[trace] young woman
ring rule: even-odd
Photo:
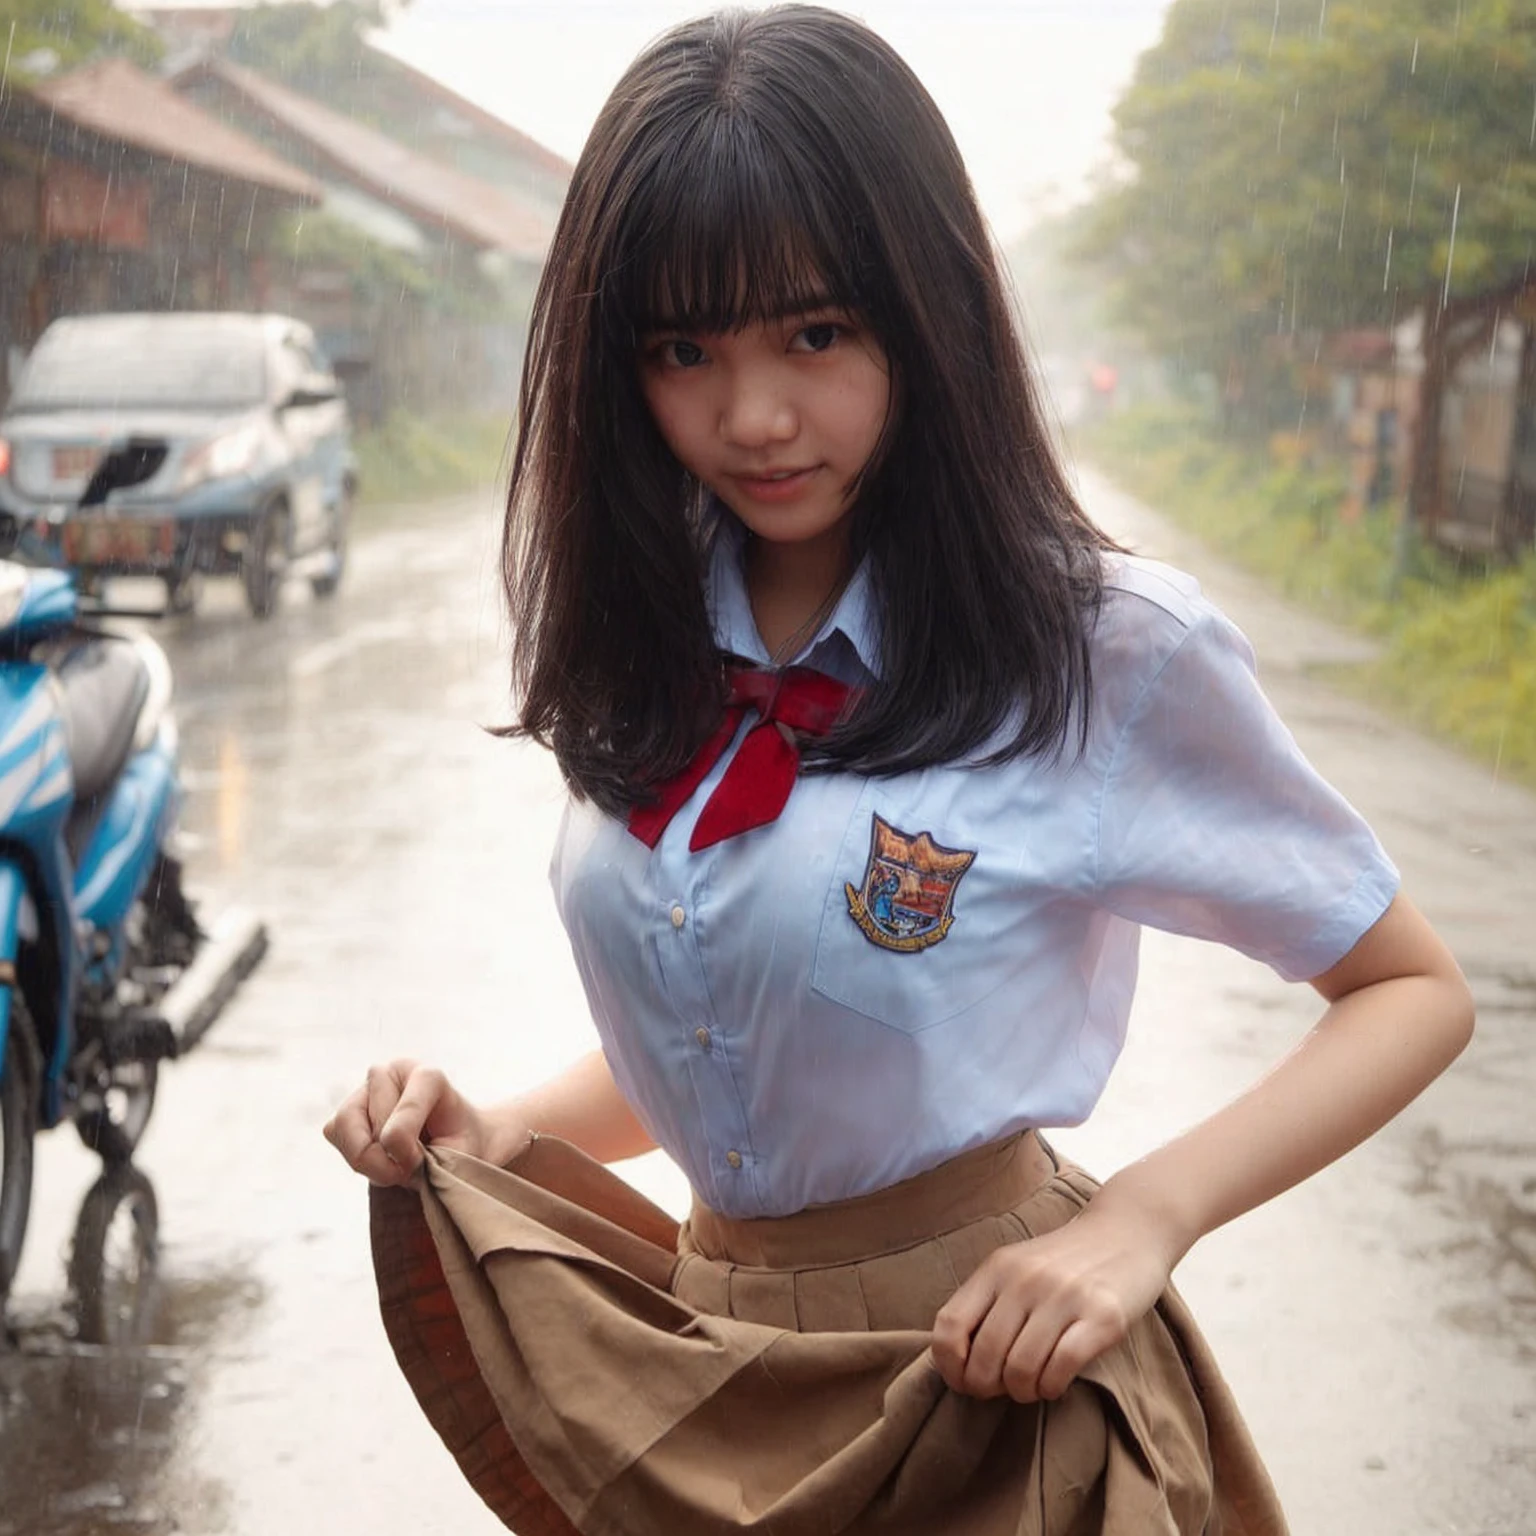
[[[1247,643],[1184,575],[1119,551],[1079,510],[1057,464],[992,251],[953,139],[923,88],[880,38],[832,11],[792,6],[710,17],[672,30],[637,59],[604,108],[576,170],[535,308],[504,546],[519,732],[552,747],[571,792],[552,877],[603,1049],[542,1088],[486,1108],[410,1061],[374,1068],[325,1131],[375,1186],[375,1240],[387,1324],[421,1401],[486,1499],[520,1532],[891,1531],[1110,1533],[1281,1532],[1284,1519],[1214,1364],[1168,1281],[1197,1238],[1330,1163],[1394,1115],[1457,1055],[1472,1029],[1467,987],[1365,824],[1310,768],[1258,689]],[[1327,1007],[1299,1046],[1238,1101],[1100,1185],[1055,1158],[1036,1131],[1087,1117],[1122,1045],[1142,923],[1225,942],[1316,988]],[[597,1165],[660,1145],[683,1167],[697,1198],[682,1231]]]

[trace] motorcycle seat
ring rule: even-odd
[[[76,806],[85,805],[111,786],[131,754],[138,719],[150,689],[150,674],[136,647],[128,640],[105,636],[91,636],[72,646],[56,663],[56,675],[63,691],[66,736],[75,784]]]

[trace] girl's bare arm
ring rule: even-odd
[[[1474,1017],[1472,996],[1452,956],[1414,906],[1400,896],[1343,960],[1311,983],[1330,1005],[1315,1027],[1283,1061],[1234,1103],[1112,1179],[1116,1199],[1129,1199],[1159,1212],[1181,1256],[1199,1237],[1306,1178],[1347,1152],[1394,1117],[1453,1061],[1471,1039]]]
[[[505,1155],[492,1160],[504,1162],[514,1154],[529,1131],[560,1137],[604,1163],[622,1160],[654,1149],[655,1144],[616,1085],[604,1053],[595,1049],[562,1073],[534,1089],[486,1112],[510,1127],[521,1127],[521,1132]]]
[[[378,1185],[405,1183],[420,1163],[423,1141],[468,1152],[489,1162],[506,1164],[534,1132],[562,1137],[601,1161],[612,1162],[653,1149],[654,1144],[619,1091],[602,1051],[593,1051],[535,1090],[489,1107],[476,1106],[464,1098],[440,1071],[405,1059],[369,1068],[365,1083],[346,1098],[324,1128],[324,1134],[352,1167]]]
[[[1198,1238],[1324,1168],[1385,1124],[1443,1071],[1467,1044],[1473,1027],[1472,997],[1450,953],[1410,902],[1400,896],[1343,960],[1311,983],[1330,1005],[1301,1043],[1246,1093],[1199,1125],[1110,1178],[1080,1218],[1045,1237],[999,1250],[969,1278],[938,1316],[934,1357],[949,1386],[976,1395],[1010,1395],[1022,1401],[1058,1397],[1084,1365],[1117,1342],[1161,1294],[1176,1263]]]

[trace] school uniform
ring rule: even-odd
[[[522,1534],[945,1531],[987,1536],[1283,1533],[1275,1495],[1207,1348],[1173,1291],[1052,1405],[973,1400],[946,1390],[927,1351],[934,1313],[991,1250],[1068,1222],[1096,1187],[1033,1133],[1087,1118],[1123,1045],[1143,923],[1232,945],[1295,980],[1325,971],[1383,914],[1398,875],[1363,820],[1309,766],[1259,690],[1247,642],[1185,575],[1150,561],[1113,555],[1091,643],[1094,697],[1085,746],[988,767],[960,762],[884,779],[803,773],[773,822],[699,846],[698,831],[730,796],[730,767],[761,717],[749,707],[715,764],[643,839],[627,823],[572,803],[551,866],[554,891],[609,1064],[639,1119],[688,1175],[697,1205],[682,1227],[573,1149],[541,1137],[506,1170],[431,1151],[417,1193],[375,1190],[375,1246],[386,1326],[421,1402],[487,1502]],[[856,689],[878,675],[881,633],[866,571],[859,571],[799,663]],[[738,528],[721,519],[706,586],[720,648],[766,667],[747,598]]]

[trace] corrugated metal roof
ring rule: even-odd
[[[420,155],[375,130],[242,67],[211,58],[180,72],[178,82],[207,76],[221,81],[276,123],[301,136],[325,158],[365,188],[427,224],[440,226],[470,244],[537,260],[545,255],[554,230],[551,218],[541,210],[488,183]]]
[[[125,143],[183,164],[311,202],[321,201],[323,190],[317,182],[243,134],[195,106],[165,84],[123,59],[111,59],[29,87],[32,93],[58,115],[102,137]]]

